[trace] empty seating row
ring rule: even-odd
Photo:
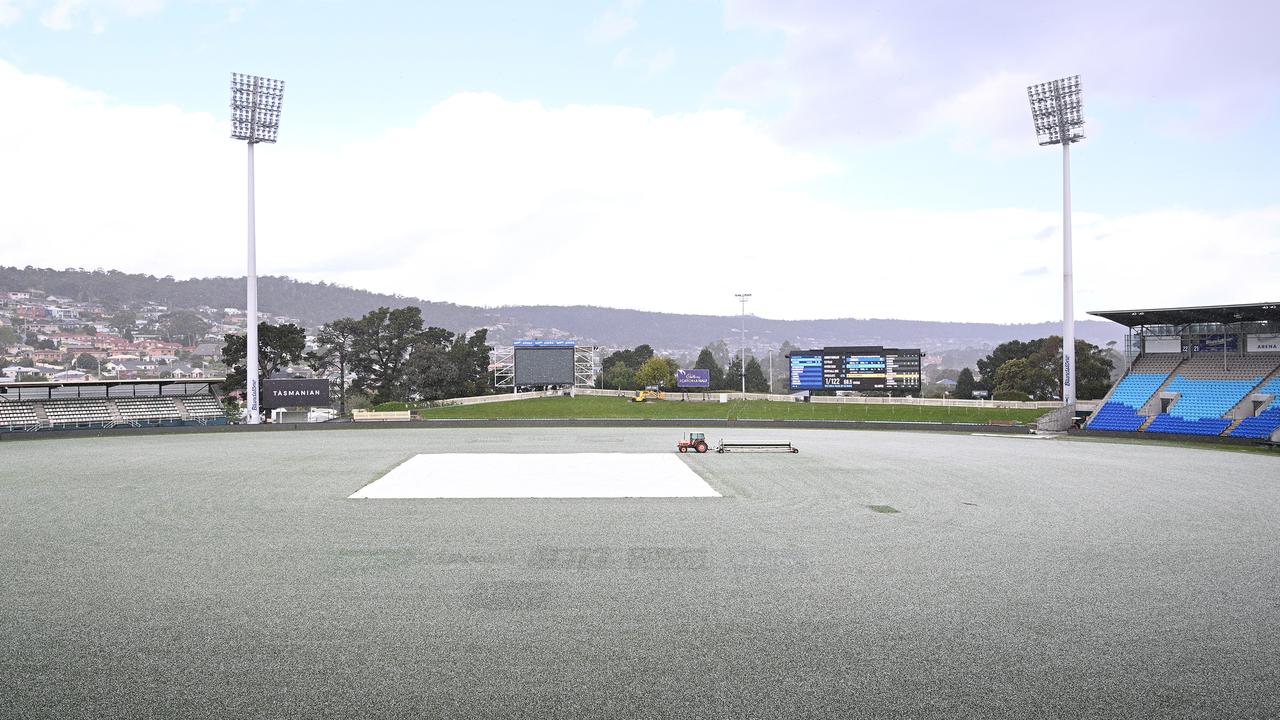
[[[1130,373],[1151,374],[1161,374],[1167,377],[1171,373],[1183,362],[1184,358],[1180,353],[1144,353],[1136,359],[1130,369]]]
[[[1229,436],[1265,439],[1270,438],[1280,427],[1280,375],[1273,378],[1256,391],[1260,394],[1275,396],[1258,415],[1246,418],[1235,428],[1229,434]]]
[[[199,395],[197,396],[187,396],[182,398],[189,417],[194,419],[207,418],[221,418],[225,416],[223,405],[212,395]]]
[[[128,397],[113,400],[117,409],[125,420],[140,421],[181,420],[181,416],[172,397]]]
[[[1270,374],[1280,366],[1280,355],[1273,353],[1238,355],[1217,353],[1193,356],[1178,367],[1178,374],[1193,379],[1220,379],[1247,380],[1251,378],[1261,378]]]
[[[98,399],[76,399],[74,400],[58,400],[44,401],[42,405],[52,427],[105,426],[115,422],[106,400]]]
[[[26,402],[20,402],[0,401],[0,429],[13,429],[22,430],[35,428],[39,426],[39,420],[31,404]]]
[[[226,424],[226,414],[218,398],[210,394],[186,396],[132,396],[105,398],[63,398],[14,401],[0,400],[0,432],[34,430],[43,427],[62,429],[108,427],[122,422],[132,425],[179,425],[191,422],[203,424]],[[182,402],[185,412],[179,408],[178,400]],[[42,420],[40,414],[42,408],[46,420]]]

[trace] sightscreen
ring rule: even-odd
[[[574,347],[522,347],[516,346],[515,351],[515,385],[573,385],[575,381],[574,364]]]
[[[877,346],[854,346],[850,347],[829,347],[821,349],[796,352],[790,355],[790,390],[888,390],[915,391],[920,389],[921,352],[917,349],[884,348]]]

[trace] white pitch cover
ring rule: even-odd
[[[633,498],[720,497],[719,493],[710,486],[675,454],[630,454],[608,453],[558,454],[477,454],[449,453],[416,455],[350,496],[354,499],[437,498]]]

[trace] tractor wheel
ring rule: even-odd
[[[707,446],[705,442],[700,442],[694,447],[698,453],[705,453],[707,450]]]
[[[680,453],[686,453],[688,449],[686,445],[679,445],[678,449]]]

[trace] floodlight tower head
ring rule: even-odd
[[[276,143],[284,88],[284,81],[232,72],[231,83],[231,137],[251,143]]]
[[[1082,93],[1079,75],[1064,78],[1029,86],[1027,90],[1038,141],[1041,146],[1078,142],[1085,137],[1079,130],[1084,124],[1082,109]]]

